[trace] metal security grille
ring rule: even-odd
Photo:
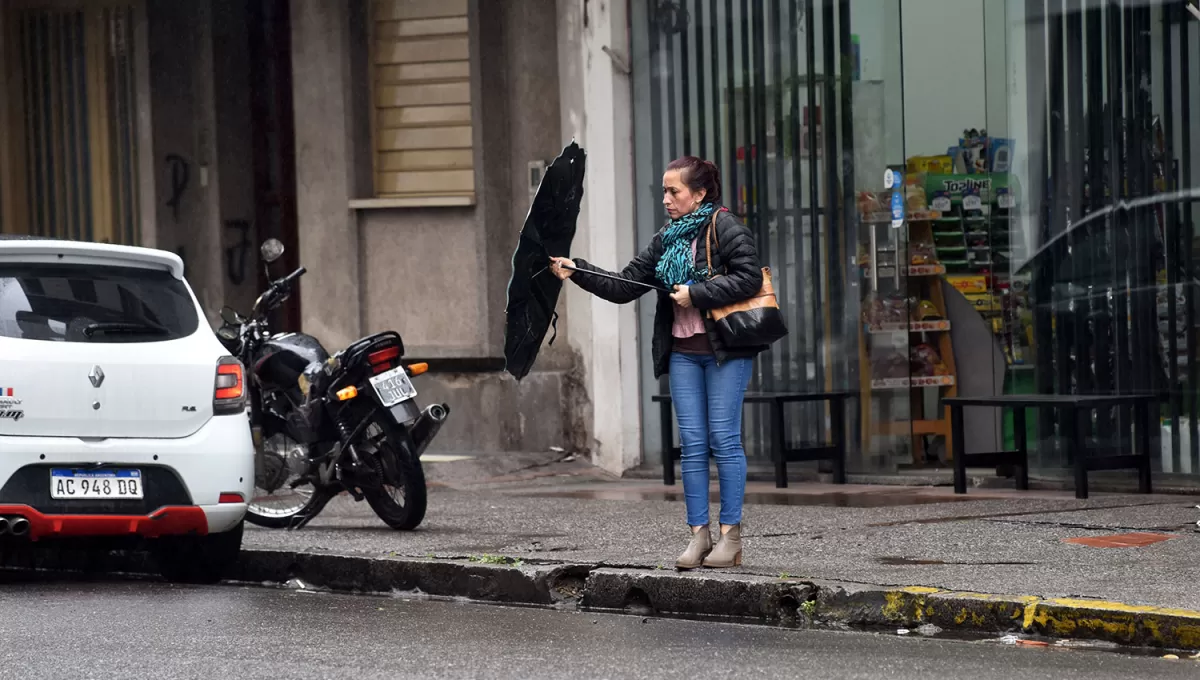
[[[1029,203],[1037,250],[1028,265],[1033,274],[1034,330],[1038,352],[1037,390],[1044,393],[1111,393],[1154,392],[1165,396],[1165,414],[1171,424],[1170,458],[1162,460],[1163,469],[1200,471],[1200,439],[1197,435],[1197,395],[1200,382],[1196,359],[1195,191],[1192,174],[1193,76],[1199,23],[1187,14],[1183,4],[1120,0],[1025,0],[1029,93],[1029,129],[1037,133],[1031,140]],[[1104,446],[1128,448],[1128,411],[1099,414],[1086,428]],[[1053,413],[1043,412],[1037,417],[1043,467],[1066,463],[1052,445],[1058,423]],[[1181,428],[1189,446],[1181,446]]]
[[[772,268],[780,301],[788,316],[790,335],[758,360],[750,389],[808,391],[847,387],[857,382],[857,295],[847,294],[856,242],[853,154],[853,131],[850,113],[852,62],[849,0],[651,0],[633,5],[645,13],[633,22],[647,26],[651,157],[654,173],[638,180],[638,190],[660,194],[658,174],[674,158],[689,153],[713,160],[722,168],[724,204],[741,217],[756,234],[762,262]],[[812,440],[823,433],[828,414],[822,405],[793,405],[803,411],[788,439]],[[766,454],[765,414],[747,411],[747,452],[753,456]],[[660,204],[654,209],[653,223],[660,226],[667,218]]]

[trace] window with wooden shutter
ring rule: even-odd
[[[4,33],[0,55],[0,127],[0,179],[5,200],[0,205],[0,232],[116,243],[135,244],[140,241],[139,181],[137,163],[136,95],[133,60],[134,4],[119,0],[48,3],[12,2],[0,8]]]
[[[376,197],[416,206],[471,205],[475,203],[474,151],[470,74],[470,44],[468,26],[468,0],[373,0],[371,13],[374,183]]]

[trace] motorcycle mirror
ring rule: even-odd
[[[270,238],[263,242],[260,249],[262,259],[267,263],[272,263],[279,259],[284,253],[284,246],[278,239]]]
[[[231,325],[239,325],[243,320],[240,314],[230,307],[226,306],[221,309],[220,314],[221,317],[224,322]]]

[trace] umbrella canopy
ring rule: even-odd
[[[506,370],[519,380],[529,372],[549,329],[556,326],[558,316],[555,308],[563,283],[548,269],[549,257],[567,257],[576,231],[576,223],[583,194],[586,153],[573,140],[546,170],[526,218],[512,261],[513,271],[507,290],[505,345]]]

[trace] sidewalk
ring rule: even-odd
[[[928,621],[978,632],[1011,630],[1068,637],[1091,637],[1131,643],[1200,648],[1200,593],[1196,588],[1200,498],[1166,495],[1095,494],[1088,501],[1075,500],[1070,492],[981,489],[959,497],[946,488],[803,484],[782,491],[762,482],[749,484],[744,523],[745,564],[741,569],[676,573],[672,562],[686,542],[681,488],[650,481],[617,480],[580,463],[550,462],[474,476],[469,483],[456,483],[454,467],[479,468],[476,462],[431,464],[432,491],[427,519],[418,532],[398,533],[386,529],[362,503],[332,502],[321,517],[299,532],[247,530],[244,546],[267,561],[288,559],[287,569],[321,582],[295,555],[353,557],[357,570],[376,560],[417,564],[451,564],[464,571],[442,574],[421,590],[447,588],[439,593],[513,602],[493,586],[474,593],[470,581],[502,571],[529,572],[533,590],[545,585],[532,582],[574,574],[586,607],[784,619],[798,612],[850,624],[915,625]],[[1139,547],[1097,547],[1065,541],[1129,534],[1116,542],[1147,543]],[[421,570],[396,567],[411,586]],[[733,601],[750,597],[775,597],[769,605]],[[346,571],[332,581],[363,585]]]

